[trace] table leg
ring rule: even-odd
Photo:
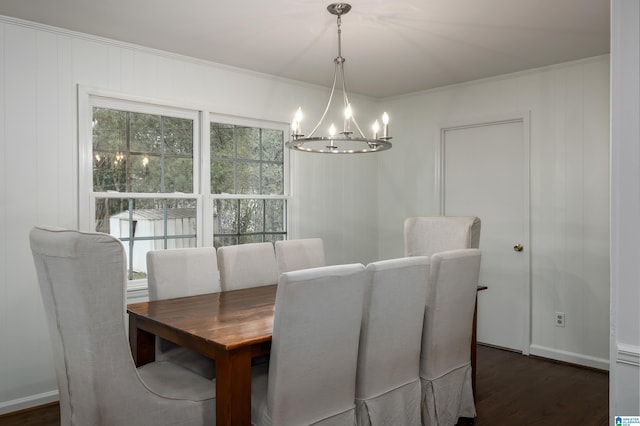
[[[138,328],[137,323],[137,318],[131,314],[129,317],[129,340],[132,354],[135,365],[139,367],[155,361],[155,335],[144,330]]]
[[[216,424],[219,426],[223,425],[228,426],[251,426],[251,349],[246,347],[227,352],[224,356],[216,358]]]
[[[471,346],[471,356],[472,378],[472,388],[474,400],[476,395],[476,369],[477,335],[477,295],[476,300],[474,308],[473,321],[472,329]]]

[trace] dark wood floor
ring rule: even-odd
[[[557,363],[534,357],[527,357],[511,352],[479,345],[477,361],[478,372],[476,401],[477,415],[473,426],[577,425],[584,426],[608,426],[608,373]],[[58,426],[60,421],[58,404],[52,404],[43,407],[9,415],[0,416],[0,426]]]

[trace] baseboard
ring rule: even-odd
[[[57,390],[47,392],[13,400],[2,402],[0,402],[0,415],[22,410],[58,401],[59,399]]]
[[[617,351],[616,362],[621,363],[632,365],[640,368],[640,347],[618,343],[617,346]]]
[[[569,363],[607,371],[609,370],[610,364],[608,359],[598,358],[546,347],[538,345],[530,345],[530,354],[533,355],[560,361]]]

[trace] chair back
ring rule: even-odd
[[[126,265],[124,248],[119,240],[107,234],[82,232],[52,228],[34,227],[30,233],[30,242],[53,348],[54,360],[59,391],[62,424],[91,424],[100,417],[98,411],[104,409],[112,403],[126,405],[125,398],[117,398],[118,389],[129,388],[135,389],[136,382],[140,385],[133,362],[125,331],[124,305],[125,301]]]
[[[149,300],[156,300],[190,296],[201,294],[220,292],[220,284],[216,249],[212,247],[201,247],[199,248],[185,248],[149,251],[146,258],[147,264]],[[212,379],[215,375],[215,365],[214,361],[196,352],[161,338],[156,338],[156,361],[166,360],[183,367],[205,378]]]
[[[273,244],[269,242],[263,243],[253,243],[219,247],[217,251],[218,266],[220,271],[220,278],[221,290],[224,291],[276,284],[278,280],[277,269],[274,249]]]
[[[325,254],[323,240],[319,238],[311,238],[307,239],[280,240],[275,242],[275,252],[278,269],[278,275],[284,272],[317,267],[326,266]]]
[[[436,253],[431,258],[430,276],[428,282],[427,299],[423,329],[420,371],[422,390],[422,417],[424,425],[455,425],[460,417],[475,417],[476,413],[472,385],[471,344],[474,312],[481,256],[479,249],[461,249]]]
[[[358,361],[356,388],[357,424],[361,426],[378,425],[415,425],[420,423],[420,410],[421,392],[419,376],[421,341],[429,268],[429,257],[417,256],[375,262],[367,265],[363,316]]]
[[[427,379],[435,379],[445,373],[470,362],[470,353],[473,319],[481,257],[480,249],[462,249],[433,254],[431,261],[423,332],[420,377]]]
[[[364,266],[360,264],[350,264],[308,269],[284,273],[280,277],[276,298],[271,352],[268,375],[267,408],[273,425],[286,426],[321,424],[323,419],[331,418],[331,425],[347,424],[352,426],[355,418],[354,404],[356,373],[364,288]]]
[[[220,292],[220,285],[216,249],[212,247],[202,247],[200,248],[186,248],[149,251],[146,258],[147,264],[149,299],[154,300],[174,298],[209,293]]]
[[[458,249],[473,248],[479,248],[481,222],[479,218],[474,216],[433,216],[431,217],[408,217],[404,223],[404,234],[405,256],[430,256],[438,252]]]

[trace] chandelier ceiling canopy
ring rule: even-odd
[[[330,14],[337,15],[338,55],[334,60],[334,74],[333,83],[327,104],[319,121],[308,135],[304,134],[302,128],[303,115],[301,107],[296,111],[291,127],[291,140],[285,144],[288,148],[305,152],[344,154],[351,153],[366,153],[386,150],[392,147],[389,134],[389,118],[386,112],[382,115],[382,127],[377,119],[373,122],[371,133],[371,137],[366,137],[355,119],[354,111],[348,98],[346,83],[344,75],[344,65],[345,59],[342,55],[341,48],[341,16],[351,11],[351,5],[346,3],[332,3],[327,8]],[[316,132],[320,127],[331,108],[338,81],[340,81],[343,101],[343,126],[340,132],[333,123],[329,126],[327,136],[316,136]]]

